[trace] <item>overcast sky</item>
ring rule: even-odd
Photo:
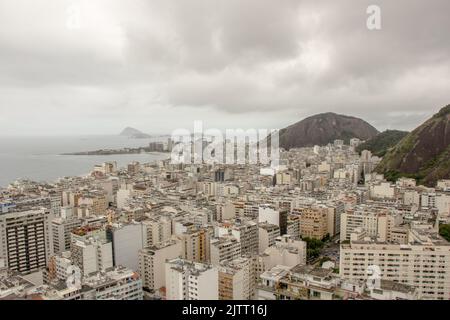
[[[370,0],[311,1],[291,0],[22,0],[0,0],[0,134],[101,134],[118,133],[126,126],[132,126],[149,133],[169,133],[176,128],[192,128],[194,120],[203,120],[205,127],[232,128],[281,128],[316,113],[331,111],[361,117],[382,131],[387,128],[412,129],[443,106],[450,103],[450,18],[450,0]],[[366,9],[371,3],[381,7],[381,30],[368,30]]]

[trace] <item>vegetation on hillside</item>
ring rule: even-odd
[[[384,174],[388,180],[395,181],[401,177],[407,177],[416,179],[418,183],[433,187],[438,179],[450,178],[450,104],[442,109],[427,121],[400,140],[396,146],[389,149],[383,157],[381,163],[377,166],[376,171]]]
[[[372,152],[375,156],[383,157],[389,149],[393,147],[409,133],[405,131],[393,130],[387,130],[381,133],[376,136],[366,141],[357,147],[356,152],[360,153],[364,150],[368,150]]]
[[[450,105],[446,105],[448,106],[444,107],[437,113],[432,117],[437,118],[438,118],[449,115],[450,113]]]
[[[287,150],[292,148],[311,147],[315,145],[327,145],[337,139],[344,140],[347,144],[351,138],[358,138],[362,140],[367,140],[372,138],[378,134],[378,130],[362,119],[328,112],[315,115],[304,119],[279,131],[279,146]]]

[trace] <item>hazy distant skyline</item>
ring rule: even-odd
[[[448,39],[450,2],[446,0],[351,1],[295,0],[177,0],[0,0],[0,135],[103,134],[117,134],[125,127],[130,126],[151,134],[168,134],[175,128],[192,128],[194,120],[203,120],[205,127],[230,128],[282,128],[316,113],[333,112],[362,118],[380,130],[389,129],[411,130],[445,105],[450,103],[450,43]],[[382,30],[371,31],[366,28],[367,8],[371,3],[381,7]]]

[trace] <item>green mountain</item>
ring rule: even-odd
[[[305,147],[311,147],[315,145],[325,145],[332,142],[337,139],[344,140],[347,144],[351,138],[358,138],[362,140],[370,139],[378,134],[378,130],[364,120],[354,117],[327,112],[327,113],[317,114],[307,118],[288,127],[280,130],[279,135],[279,146],[285,149]]]
[[[405,131],[393,130],[387,130],[380,133],[374,137],[370,139],[359,145],[355,150],[360,153],[364,150],[369,150],[375,155],[380,157],[384,156],[389,149],[393,147],[402,139],[409,133]]]
[[[380,163],[375,170],[380,173],[384,173],[386,178],[393,181],[402,176],[415,178],[420,183],[430,186],[434,186],[437,180],[450,178],[450,105],[447,105],[431,118],[407,135],[393,148],[387,152]]]

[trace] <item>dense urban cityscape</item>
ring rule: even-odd
[[[144,299],[183,300],[336,300],[450,299],[450,243],[439,235],[439,225],[450,222],[450,180],[439,180],[434,187],[419,186],[412,178],[399,178],[395,184],[373,170],[381,160],[366,149],[359,153],[354,150],[362,141],[354,137],[347,145],[341,139],[327,145],[281,150],[279,165],[275,168],[260,165],[190,164],[172,164],[169,159],[151,163],[132,162],[126,168],[118,168],[114,161],[96,165],[88,176],[62,178],[54,182],[41,183],[20,179],[1,190],[0,212],[0,299],[80,300],[96,299],[140,300]],[[170,139],[164,143],[153,143],[152,147],[171,152],[172,144]]]
[[[450,0],[186,0],[0,0],[0,300],[2,315],[64,318],[113,318],[221,319],[335,318],[382,319],[388,315],[400,319],[416,316],[416,312],[439,313],[450,301],[450,47]]]

